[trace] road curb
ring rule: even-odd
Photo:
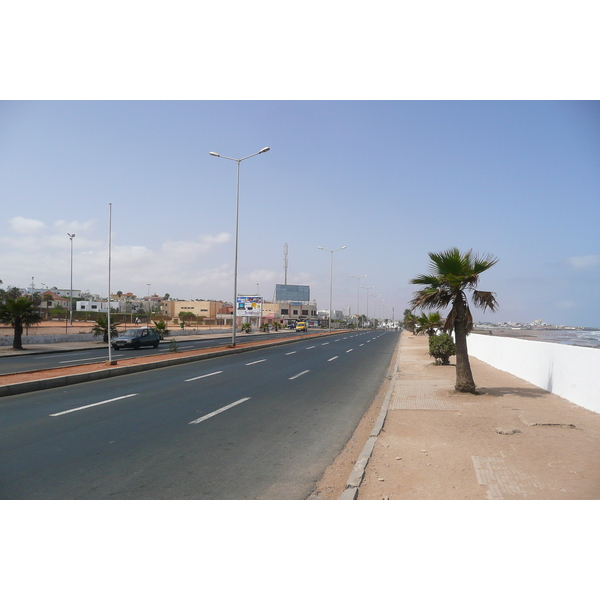
[[[395,386],[397,378],[400,350],[401,336],[400,336],[392,362],[387,377],[390,381],[384,401],[369,437],[362,450],[346,483],[346,487],[338,499],[341,500],[356,500],[359,488],[363,480],[367,465],[371,457],[376,442],[385,422],[390,402]]]
[[[103,379],[177,365],[226,355],[235,354],[257,350],[270,346],[275,346],[296,343],[299,339],[291,339],[269,342],[257,347],[245,347],[224,349],[204,354],[163,360],[150,363],[126,366],[119,366],[99,371],[54,377],[4,385],[0,386],[0,397],[4,397],[81,383]],[[340,334],[340,332],[317,333],[314,337],[320,337]],[[312,337],[308,335],[305,339]]]

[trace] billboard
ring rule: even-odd
[[[236,316],[261,316],[263,298],[259,296],[241,296],[237,295],[236,312]]]
[[[304,285],[292,285],[276,284],[276,288],[275,292],[276,302],[286,302],[291,301],[308,302],[310,299],[310,286]]]

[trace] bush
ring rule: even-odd
[[[429,339],[429,352],[430,356],[434,357],[436,361],[436,364],[449,365],[449,357],[456,354],[456,346],[451,336],[447,334],[442,334],[438,335],[432,335]]]

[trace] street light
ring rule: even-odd
[[[71,269],[70,286],[70,324],[72,327],[72,319],[73,315],[72,304],[73,279],[73,239],[76,235],[74,234],[67,233],[70,239],[70,265]]]
[[[214,152],[208,152],[212,156],[217,157],[237,162],[237,175],[236,198],[236,209],[235,232],[235,248],[234,271],[234,290],[233,311],[232,334],[232,347],[235,347],[236,343],[237,304],[237,286],[238,252],[239,211],[239,195],[240,173],[240,163],[247,159],[269,151],[270,147],[265,147],[258,152],[240,159],[223,156]]]
[[[368,275],[367,275],[360,277],[350,275],[350,277],[358,279],[357,280],[357,285],[358,283],[357,290],[357,329],[358,327],[360,317],[359,304],[360,283],[360,279],[368,277]]]
[[[377,286],[366,287],[362,286],[361,285],[362,289],[367,289],[367,310],[366,314],[367,320],[367,324],[369,323],[368,310],[368,297],[369,295],[368,290],[373,289]]]
[[[331,325],[332,321],[332,280],[333,258],[333,253],[337,251],[345,249],[348,246],[344,246],[338,249],[334,250],[328,250],[320,246],[317,248],[319,249],[330,252],[330,284],[329,307],[329,333],[332,329]]]

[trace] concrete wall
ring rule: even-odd
[[[74,342],[101,341],[102,337],[95,337],[90,333],[83,334],[74,334],[52,335],[38,335],[22,336],[22,345],[44,344],[64,342]],[[0,346],[12,346],[13,342],[13,335],[8,336],[0,336]]]
[[[600,413],[600,349],[574,346],[504,337],[472,334],[468,336],[469,354],[501,370],[505,371],[587,409]]]

